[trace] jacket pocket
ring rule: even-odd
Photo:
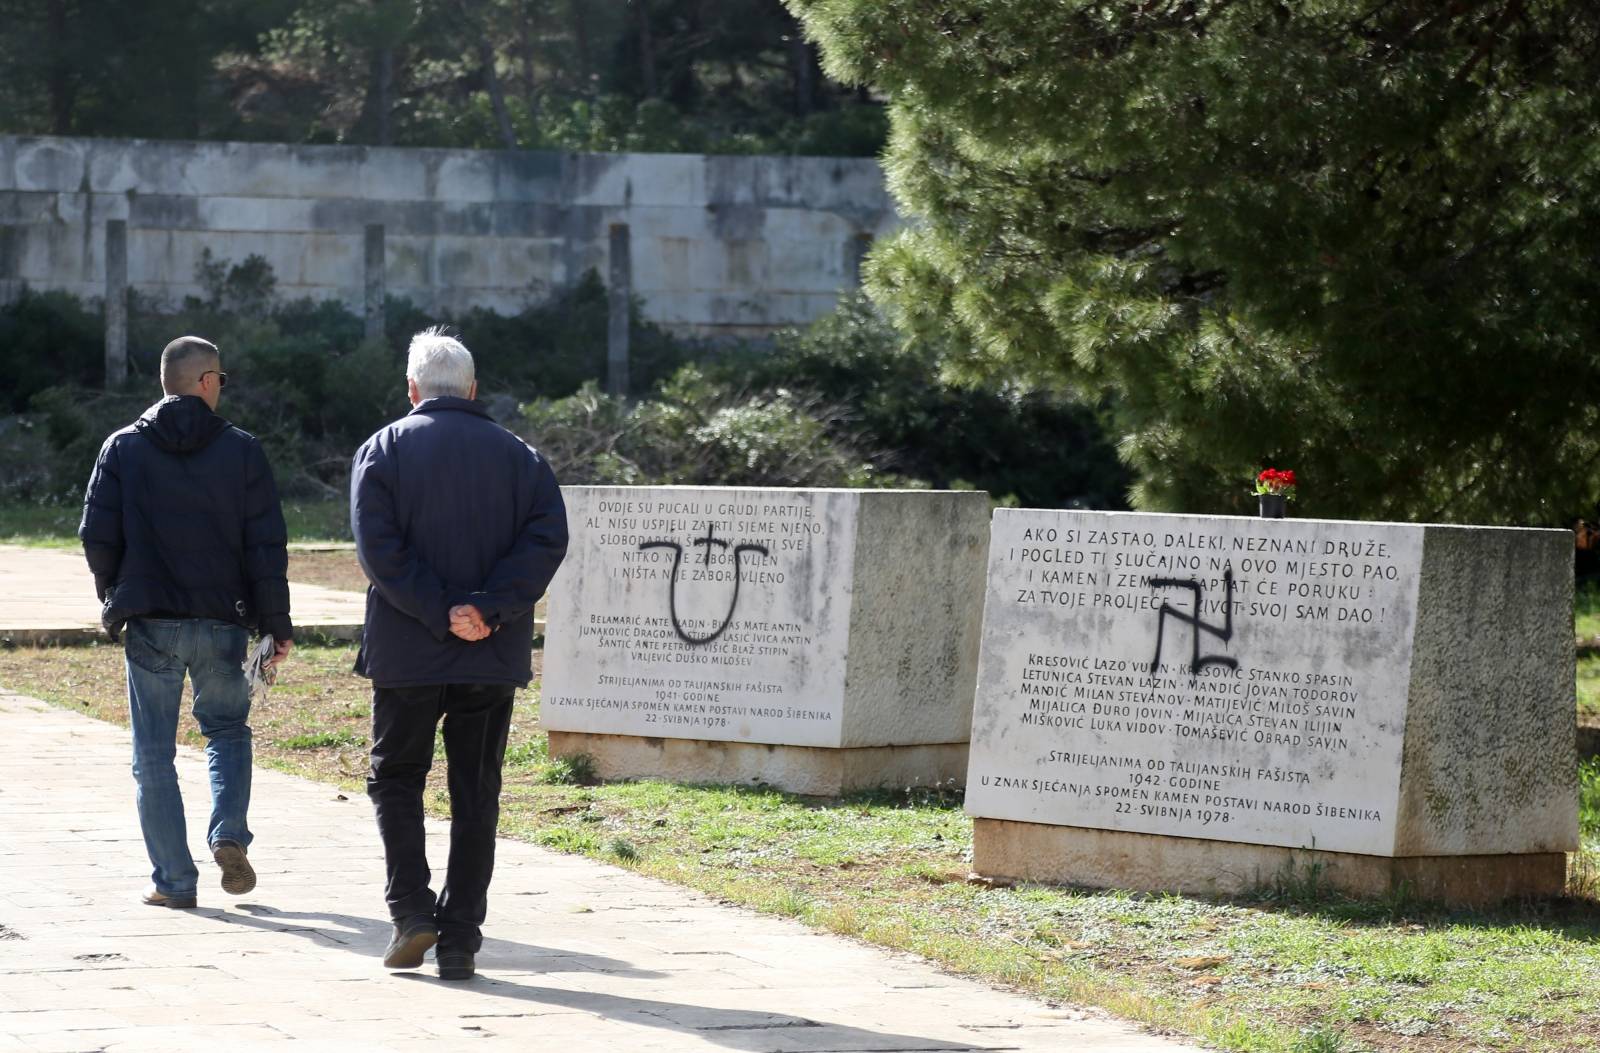
[[[208,665],[214,674],[241,674],[249,646],[249,632],[244,628],[235,624],[217,622],[210,625],[210,658]]]
[[[162,673],[180,665],[179,658],[175,653],[177,637],[180,627],[176,621],[135,618],[128,621],[124,632],[125,654],[130,662],[151,673]]]

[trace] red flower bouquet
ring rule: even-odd
[[[1294,471],[1266,468],[1258,474],[1254,493],[1259,494],[1281,495],[1287,500],[1295,500],[1296,480]]]

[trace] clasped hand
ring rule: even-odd
[[[451,633],[464,641],[475,642],[488,636],[493,631],[485,622],[481,613],[474,605],[467,604],[452,607],[449,612]]]

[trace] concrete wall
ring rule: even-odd
[[[900,224],[875,160],[861,159],[478,151],[0,136],[0,296],[19,286],[69,291],[87,297],[104,295],[105,222],[127,220],[129,283],[138,293],[174,301],[199,291],[193,277],[203,249],[237,263],[254,252],[271,262],[282,297],[338,298],[359,312],[363,301],[363,232],[367,224],[385,225],[387,291],[434,311],[479,306],[515,313],[594,268],[606,275],[610,226],[630,227],[634,293],[643,299],[646,316],[679,332],[722,333],[756,332],[815,319],[857,282],[859,258],[867,244]]]

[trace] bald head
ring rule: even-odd
[[[163,390],[166,395],[196,394],[203,373],[220,369],[220,355],[215,345],[199,337],[185,336],[171,341],[163,350],[160,362],[160,377]]]

